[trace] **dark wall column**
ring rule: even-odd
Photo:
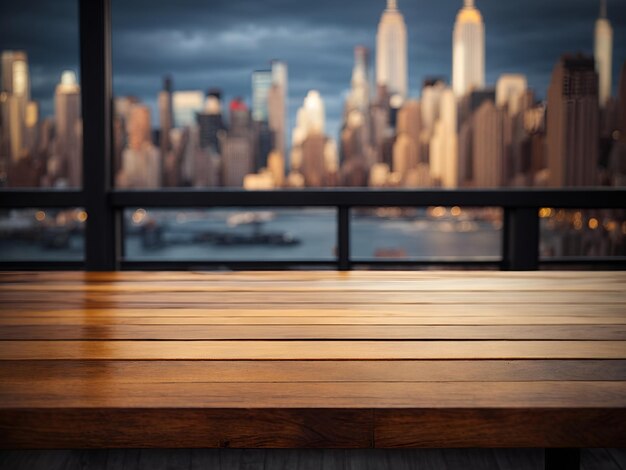
[[[110,203],[108,193],[112,185],[111,145],[112,141],[112,86],[110,0],[79,0],[81,84],[82,95],[83,137],[83,187],[86,210],[88,214],[85,238],[86,247],[85,258],[86,269],[91,271],[117,270],[120,241],[120,218]]]

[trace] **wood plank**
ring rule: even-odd
[[[372,410],[330,410],[282,409],[260,410],[231,409],[217,410],[188,408],[184,409],[103,409],[20,410],[0,412],[0,448],[34,448],[38,449],[61,448],[289,448],[363,448],[372,447]]]
[[[376,445],[383,448],[444,447],[579,447],[626,446],[626,413],[624,408],[611,411],[607,410],[597,411],[586,409],[539,410],[535,409],[485,410],[460,409],[456,410],[375,410],[375,425]]]
[[[55,282],[0,282],[0,292],[123,292],[128,293],[174,291],[183,292],[284,292],[288,291],[321,292],[355,292],[370,291],[409,292],[430,291],[439,292],[462,291],[551,292],[558,291],[611,292],[622,292],[626,286],[626,282],[615,278],[598,279],[580,278],[566,280],[545,278],[531,279],[502,278],[494,282],[494,278],[439,278],[435,279],[423,278],[404,280],[382,278],[369,280],[349,279],[340,281],[327,279],[311,280],[269,280],[259,279],[242,280],[226,276],[218,280],[190,280],[164,281],[86,282],[65,281]]]
[[[148,316],[138,317],[99,318],[87,316],[83,317],[24,317],[18,316],[0,317],[0,325],[81,325],[85,326],[148,325],[169,325],[173,327],[180,325],[418,325],[538,325],[626,325],[626,317],[621,315],[589,316],[585,317],[549,316],[540,316],[530,317],[522,315],[514,316],[362,316],[356,316],[264,316],[252,317],[224,316],[220,317],[206,316],[182,316],[152,317]]]
[[[412,305],[376,303],[335,305],[331,304],[312,305],[292,304],[262,304],[254,306],[231,304],[212,304],[202,307],[193,305],[176,308],[161,307],[151,308],[91,307],[73,308],[60,308],[52,304],[37,307],[12,309],[5,305],[0,312],[0,318],[20,316],[22,318],[51,316],[56,317],[96,318],[101,317],[115,319],[121,317],[158,317],[162,316],[181,317],[231,316],[244,317],[267,316],[303,316],[336,317],[352,316],[356,317],[373,316],[439,316],[443,317],[452,316],[486,316],[498,317],[523,315],[532,318],[539,316],[590,317],[613,315],[620,318],[626,318],[623,304],[606,304],[599,306],[593,306],[576,304],[568,305],[538,304],[482,304],[448,305],[426,304]]]
[[[626,429],[626,273],[476,273],[422,272],[378,273],[290,272],[276,273],[0,273],[0,436],[0,446],[30,447],[138,446],[261,447],[312,447],[515,446],[624,445]],[[240,464],[258,466],[262,460],[242,458]]]
[[[345,383],[326,382],[290,383],[251,383],[245,386],[240,383],[192,382],[183,384],[168,382],[166,377],[161,383],[112,383],[105,380],[97,382],[86,381],[71,388],[61,382],[47,382],[44,389],[8,382],[0,386],[1,415],[11,409],[61,409],[72,408],[109,409],[114,408],[171,409],[185,408],[230,409],[276,409],[289,408],[324,409],[427,409],[587,409],[622,410],[626,418],[626,382],[581,381],[537,382],[373,382]]]
[[[410,304],[414,305],[427,304],[484,304],[521,303],[526,305],[541,304],[580,304],[587,305],[620,304],[626,305],[626,292],[616,292],[610,291],[594,296],[581,291],[567,292],[556,291],[550,292],[525,292],[477,291],[461,292],[457,291],[445,292],[434,291],[404,292],[383,291],[379,292],[328,292],[321,295],[315,292],[236,292],[148,292],[132,293],[100,292],[76,292],[71,294],[63,292],[9,292],[0,292],[0,300],[6,307],[13,308],[28,306],[35,307],[39,304],[52,304],[58,307],[82,307],[85,303],[94,308],[101,306],[124,308],[131,307],[167,307],[221,304],[239,305],[252,304],[279,304],[283,303],[324,305],[365,304],[383,301],[387,304]]]
[[[504,272],[496,271],[372,271],[359,271],[341,272],[329,270],[325,271],[255,271],[227,272],[191,271],[169,272],[165,271],[143,272],[122,271],[114,272],[69,272],[57,271],[35,272],[0,272],[0,282],[152,282],[201,281],[219,282],[231,279],[246,281],[302,281],[327,280],[342,282],[353,280],[375,280],[452,279],[525,279],[532,280],[539,279],[568,281],[573,280],[605,279],[626,282],[626,273],[618,271],[594,271],[591,277],[587,271]]]
[[[173,383],[206,382],[265,383],[304,382],[429,382],[452,381],[458,382],[581,381],[626,381],[626,360],[524,360],[502,361],[491,360],[477,361],[462,360],[452,361],[77,361],[43,361],[0,361],[0,383],[29,384],[39,383],[43,390],[48,382],[64,383],[70,388],[90,382],[97,384],[104,382],[110,385],[121,383],[146,383],[167,381]]]
[[[454,359],[626,359],[626,342],[620,341],[378,341],[154,341],[2,341],[0,345],[0,360],[71,359],[100,360],[246,360],[325,360]]]
[[[385,340],[615,340],[626,341],[626,325],[496,325],[464,326],[366,325],[217,325],[177,325],[175,329],[167,325],[94,325],[87,322],[81,325],[3,325],[0,329],[0,340],[106,340],[110,341],[125,340]]]

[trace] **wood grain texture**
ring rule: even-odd
[[[45,388],[47,382],[64,384],[69,388],[84,385],[89,382],[104,382],[112,386],[125,383],[159,383],[165,380],[171,383],[213,382],[238,383],[330,382],[334,383],[375,382],[485,382],[588,381],[619,382],[626,381],[626,360],[526,360],[504,361],[496,360],[474,361],[312,361],[99,361],[42,361],[0,361],[0,384],[18,383],[25,387],[35,383]]]
[[[241,292],[183,292],[173,289],[169,291],[145,292],[97,292],[81,291],[69,293],[40,291],[32,292],[22,292],[8,291],[0,292],[0,301],[7,307],[27,306],[36,308],[44,304],[52,304],[58,307],[80,307],[87,303],[90,308],[106,307],[125,308],[141,307],[150,308],[229,304],[234,305],[281,304],[310,305],[345,305],[349,304],[364,305],[375,303],[414,305],[436,304],[444,305],[491,304],[513,303],[538,304],[579,304],[596,306],[600,304],[620,304],[626,306],[626,301],[622,292],[616,291],[602,292],[594,296],[592,292],[576,291],[559,291],[545,292],[541,291],[521,292],[489,291],[424,291],[414,292],[394,291],[362,292],[346,291],[328,292],[267,290],[256,292],[245,291]]]
[[[546,448],[581,447],[626,446],[626,412],[625,408],[598,410],[580,409],[547,410],[543,409],[529,410],[514,409],[502,410],[478,410],[468,409],[446,410],[375,410],[375,439],[378,446],[386,448],[422,447],[435,448],[464,447],[542,447]]]
[[[341,448],[626,446],[626,273],[363,272],[159,273],[53,273],[0,273],[0,445],[5,448],[180,447],[337,447]],[[236,459],[241,468],[261,468],[264,461],[260,452],[241,452]],[[138,457],[132,461],[142,468],[166,465],[169,458]],[[194,465],[187,456],[174,456],[171,464]],[[318,468],[323,458],[309,458],[303,468]],[[461,453],[445,463],[449,466],[466,460]],[[351,463],[362,469],[369,467],[364,460]],[[488,461],[476,462],[477,468],[490,468]],[[407,466],[400,458],[395,468]]]
[[[459,326],[435,325],[431,326],[411,325],[248,325],[244,327],[231,325],[177,325],[175,329],[165,325],[3,325],[0,329],[0,340],[102,340],[107,341],[130,340],[281,340],[436,340],[567,340],[626,341],[626,325],[521,325],[514,327],[501,325]]]
[[[451,341],[206,341],[101,341],[7,341],[0,342],[0,360],[161,360],[381,360],[508,359],[626,359],[626,341]]]
[[[29,388],[19,383],[4,383],[0,389],[0,401],[5,409],[61,409],[68,408],[105,409],[112,408],[131,409],[143,407],[151,409],[170,408],[244,409],[249,408],[368,409],[386,408],[413,409],[441,409],[450,408],[505,409],[513,407],[522,410],[557,408],[620,409],[626,396],[626,383],[616,381],[536,382],[382,382],[337,383],[331,382],[313,383],[216,383],[212,382],[172,383],[165,378],[163,382],[110,383],[106,380],[91,380],[69,386],[62,381],[45,383],[44,388],[34,379]]]
[[[208,448],[368,448],[373,446],[372,420],[373,412],[369,410],[277,409],[182,409],[145,409],[140,408],[118,409],[114,408],[96,409],[3,410],[0,414],[0,434],[4,437],[0,444],[0,448]]]

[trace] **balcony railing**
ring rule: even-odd
[[[451,265],[461,267],[495,267],[504,270],[535,270],[545,265],[568,264],[625,268],[626,257],[613,257],[551,258],[547,260],[539,260],[539,210],[543,207],[567,209],[623,209],[626,205],[626,189],[587,189],[545,190],[369,190],[349,189],[252,192],[239,190],[215,190],[106,191],[103,203],[88,211],[88,225],[102,226],[102,231],[85,230],[85,263],[0,263],[3,269],[82,268],[90,270],[143,269],[179,269],[223,267],[233,269],[279,269],[316,266],[347,270],[364,266],[375,267],[414,267],[424,265]],[[337,247],[335,259],[330,261],[298,259],[286,261],[258,260],[148,261],[127,261],[122,257],[124,227],[122,213],[126,208],[147,208],[281,208],[335,208],[337,216]],[[494,207],[503,209],[502,251],[500,261],[436,260],[417,261],[405,260],[355,260],[350,251],[351,229],[351,211],[356,208],[400,207],[412,208],[432,206],[452,206],[476,208]],[[49,208],[88,207],[88,191],[26,191],[13,190],[0,193],[0,208]]]

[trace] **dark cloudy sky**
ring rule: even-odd
[[[117,95],[135,95],[154,107],[163,74],[173,74],[175,89],[203,89],[215,86],[223,89],[227,99],[241,94],[249,103],[251,70],[266,67],[273,57],[286,61],[289,67],[290,122],[308,89],[319,89],[327,105],[327,132],[336,137],[344,97],[349,86],[354,45],[361,44],[374,48],[376,28],[386,0],[113,0],[113,38],[114,90]],[[598,10],[598,0],[476,0],[486,22],[487,42],[487,81],[493,85],[500,73],[519,72],[526,74],[532,87],[543,97],[555,62],[563,52],[592,52],[594,23]],[[41,102],[44,115],[51,113],[54,87],[64,69],[77,69],[78,53],[77,6],[75,0],[3,0],[0,5],[0,49],[24,49],[29,53],[33,96]],[[451,76],[451,36],[454,18],[463,0],[398,0],[399,7],[404,14],[409,34],[410,94],[418,97],[422,80],[428,76]],[[626,0],[608,0],[610,17],[614,28],[614,87],[622,64],[626,59]]]

